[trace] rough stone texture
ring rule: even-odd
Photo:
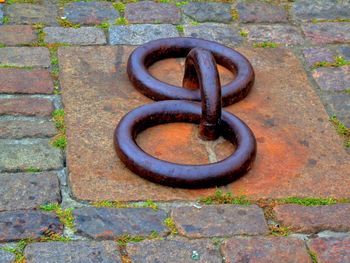
[[[257,139],[258,146],[257,157],[251,171],[223,189],[257,198],[275,198],[295,196],[304,197],[308,196],[350,198],[349,179],[348,173],[350,166],[342,139],[337,134],[319,98],[312,87],[298,58],[290,51],[278,48],[274,49],[238,48],[252,63],[256,76],[255,85],[247,98],[225,109],[235,114],[251,127]],[[151,183],[130,172],[116,155],[112,138],[117,123],[127,112],[143,104],[152,102],[137,91],[128,80],[126,72],[126,63],[133,47],[117,46],[119,47],[64,47],[59,49],[63,102],[65,106],[68,143],[67,156],[67,164],[73,195],[79,199],[90,200],[116,200],[125,201],[148,200],[173,200],[196,199],[215,193],[215,188],[197,190],[175,189]],[[159,130],[156,137],[141,133],[140,140],[153,142],[145,145],[144,150],[159,158],[181,163],[183,156],[193,160],[193,151],[180,146],[189,145],[197,147],[197,136],[190,133],[193,128],[183,129],[185,124],[180,125],[172,124],[171,130],[159,126],[154,128]],[[181,86],[183,72],[183,59],[170,59],[155,64],[150,69],[151,73],[160,80]],[[233,76],[222,70],[220,76],[229,79]],[[169,143],[158,138],[173,138]],[[177,139],[182,136],[181,144],[177,144]],[[202,153],[195,157],[201,159]],[[172,145],[177,145],[175,152]]]
[[[348,60],[350,60],[350,46],[341,46],[343,47],[339,47],[339,52],[341,56]]]
[[[255,205],[248,206],[230,205],[214,205],[212,206],[204,206],[200,209],[193,207],[184,207],[174,208],[171,213],[171,215],[180,234],[193,238],[218,236],[225,237],[235,235],[253,235],[266,234],[268,233],[268,229],[262,209]]]
[[[111,241],[104,241],[100,242],[90,241],[77,241],[68,243],[62,242],[34,243],[28,245],[25,250],[26,263],[43,263],[41,262],[50,263],[93,263],[97,262],[102,263],[120,263],[122,262],[118,252],[115,242]]]
[[[52,213],[48,213],[34,210],[20,210],[18,211],[12,211],[0,212],[0,242],[6,242],[15,241],[23,239],[37,239],[44,236],[45,232],[50,231],[55,233],[62,234],[63,230],[63,226],[56,215]]]
[[[15,255],[7,251],[2,250],[0,246],[0,262],[5,263],[10,263],[14,262],[16,257],[15,256]],[[1,16],[0,19],[1,21]],[[0,7],[1,8],[1,5]],[[0,11],[1,13],[1,10]]]
[[[45,41],[48,43],[65,43],[75,45],[95,45],[106,44],[106,38],[102,29],[93,27],[72,28],[52,27],[48,27],[44,29],[45,34],[46,32]]]
[[[312,262],[307,252],[306,247],[303,241],[295,238],[275,237],[235,237],[224,242],[222,249],[223,256],[226,258],[225,262],[230,263],[250,262],[269,263],[279,263],[283,262],[294,263],[300,263],[298,262],[308,263]]]
[[[0,139],[5,139],[10,138],[14,139],[31,138],[53,137],[57,132],[57,131],[53,122],[42,120],[36,120],[38,119],[32,120],[4,120],[0,119]]]
[[[49,140],[45,139],[36,139],[21,141],[8,140],[0,139],[0,148],[2,149],[0,152],[0,171],[23,171],[31,167],[37,168],[43,170],[60,169],[63,165],[63,159],[60,150],[49,145]]]
[[[178,24],[181,19],[181,13],[179,9],[173,4],[163,3],[157,3],[149,1],[142,1],[144,2],[131,3],[126,6],[125,14],[125,18],[131,23],[157,23],[174,24]]]
[[[40,98],[32,98],[22,97],[20,98],[8,98],[0,99],[0,115],[11,115],[40,116],[50,116],[54,108],[51,100]]]
[[[291,204],[276,206],[273,211],[275,212],[276,218],[282,225],[289,227],[294,231],[298,232],[309,233],[316,233],[325,230],[330,230],[334,231],[345,232],[350,230],[350,204],[340,204],[325,206],[303,206]]]
[[[333,62],[336,55],[336,52],[328,48],[324,47],[310,47],[312,48],[307,48],[302,51],[306,62],[309,67],[312,67],[315,63],[324,61],[329,62]]]
[[[4,48],[0,48],[0,65],[9,65],[19,67],[49,67],[51,62],[50,61],[50,57],[48,49],[43,47],[6,47]]]
[[[7,6],[5,12],[5,13],[9,18],[9,24],[31,24],[42,23],[48,25],[56,25],[57,23],[56,19],[58,15],[56,9],[51,6],[51,7],[43,5],[29,4],[24,3],[22,4],[15,3]]]
[[[350,236],[343,237],[338,237],[316,238],[311,240],[308,245],[310,249],[317,254],[317,258],[319,263],[341,263],[350,262]]]
[[[0,25],[3,24],[3,15],[4,17],[3,9],[3,5],[0,5]]]
[[[99,24],[103,22],[108,22],[113,23],[118,17],[119,19],[119,14],[114,8],[110,2],[72,2],[74,3],[69,3],[65,5],[64,10],[64,16],[70,21],[74,23],[85,25],[95,25]]]
[[[243,27],[244,31],[248,32],[247,38],[249,42],[272,42],[280,44],[294,45],[303,44],[304,40],[297,27],[292,26],[288,25],[247,25]]]
[[[166,213],[160,210],[156,211],[149,208],[127,208],[123,209],[103,208],[83,208],[81,209],[74,210],[75,221],[77,233],[96,239],[114,239],[115,237],[127,234],[134,236],[148,236],[154,231],[161,235],[163,235],[168,232],[167,228],[163,225],[163,222],[166,217]]]
[[[0,27],[0,44],[11,45],[27,44],[31,43],[36,40],[37,36],[35,32],[32,27],[33,26],[25,25],[4,25]]]
[[[350,94],[339,94],[327,93],[323,93],[322,96],[322,100],[330,116],[335,115],[348,127],[350,127]]]
[[[46,172],[44,173],[30,173],[26,174],[22,173],[8,174],[0,174],[0,193],[1,197],[0,202],[0,211],[9,210],[31,209],[36,208],[45,203],[60,203],[61,199],[58,178],[56,173],[52,172]]]
[[[114,26],[110,27],[109,32],[109,43],[113,45],[127,44],[130,45],[139,45],[143,44],[152,40],[163,38],[174,37],[178,37],[179,35],[177,30],[175,26],[167,24],[161,25],[139,24],[141,25],[136,25]]]
[[[194,26],[192,25],[188,25],[184,26],[184,35],[187,37],[203,38],[204,39],[218,42],[228,46],[234,46],[239,44],[243,42],[243,38],[240,35],[238,29],[228,25],[217,24],[211,23],[206,23]]]
[[[183,11],[186,15],[199,22],[220,22],[227,23],[231,21],[232,20],[231,9],[231,4],[227,3],[217,3],[195,2],[191,2],[183,6]]]
[[[53,92],[54,88],[53,82],[51,78],[49,70],[36,69],[32,70],[27,70],[12,68],[0,68],[0,93],[15,93],[38,94],[49,94]]]
[[[129,256],[134,263],[150,263],[159,262],[176,263],[180,262],[185,263],[191,263],[195,261],[192,258],[193,251],[197,251],[200,257],[196,262],[204,262],[217,263],[222,262],[220,254],[218,250],[211,241],[207,240],[188,240],[179,238],[177,239],[161,241],[163,240],[149,240],[138,243],[129,243],[126,249]]]
[[[254,1],[256,2],[243,2],[236,4],[236,8],[239,14],[239,21],[247,23],[251,22],[254,23],[264,22],[268,23],[281,22],[287,22],[288,20],[287,12],[283,7],[262,2]]]
[[[350,27],[350,22],[325,22],[321,23],[311,24],[306,24],[302,26],[303,31],[307,39],[309,39],[312,43],[317,44],[330,44],[345,43],[350,42],[350,30],[348,30]]]
[[[350,86],[350,66],[344,66],[340,67],[327,67],[319,68],[315,69],[312,73],[313,78],[314,78],[321,90],[345,90],[349,88]]]
[[[325,19],[329,19],[350,18],[349,12],[350,8],[350,2],[346,1],[330,0],[315,0],[311,1],[307,0],[300,0],[295,2],[293,6],[292,12],[297,19],[307,20],[311,21],[313,19],[318,19],[322,20]]]

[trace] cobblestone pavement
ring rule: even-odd
[[[155,202],[150,201],[126,203],[114,201],[92,202],[77,200],[72,196],[67,173],[64,149],[66,145],[63,104],[61,100],[59,58],[58,51],[62,46],[121,45],[138,45],[161,37],[190,36],[213,40],[232,47],[283,48],[290,50],[299,58],[311,84],[321,99],[335,127],[350,147],[350,133],[345,126],[350,126],[350,3],[346,0],[288,0],[216,2],[199,1],[194,2],[163,0],[158,2],[140,1],[120,2],[114,1],[26,0],[9,0],[0,6],[0,262],[217,262],[319,262],[350,263],[350,199],[299,198],[293,197],[275,200],[248,200],[243,196],[235,196],[217,191],[213,196],[197,202]]]

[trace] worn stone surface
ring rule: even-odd
[[[319,68],[315,69],[312,73],[313,78],[314,78],[321,90],[345,90],[349,88],[350,86],[350,66],[344,66],[340,67],[327,67]]]
[[[32,27],[33,26],[27,25],[4,25],[0,27],[0,44],[11,45],[27,44],[31,43],[36,40],[37,36],[35,32]]]
[[[159,25],[143,24],[138,25],[134,25],[114,26],[110,27],[109,32],[109,43],[112,45],[119,45],[123,44],[132,45],[139,45],[143,44],[152,40],[163,38],[174,37],[178,37],[179,35],[177,30],[175,26],[167,24]]]
[[[37,239],[44,236],[45,232],[50,231],[54,233],[62,234],[63,226],[56,215],[52,213],[48,213],[35,210],[21,210],[17,211],[10,211],[0,212],[0,242],[6,242],[15,241],[23,239]]]
[[[350,60],[350,46],[342,46],[340,47],[339,48],[339,52],[341,56],[348,60]]]
[[[316,233],[325,230],[330,230],[334,231],[345,232],[350,230],[350,204],[340,204],[325,206],[303,206],[291,204],[276,206],[273,210],[276,216],[276,219],[283,225],[291,228],[293,231],[305,233]]]
[[[30,173],[26,174],[22,173],[8,174],[0,174],[0,193],[1,197],[0,202],[0,211],[9,210],[31,209],[36,208],[45,203],[60,203],[61,199],[58,178],[56,173],[52,172],[45,172],[43,173]]]
[[[106,38],[102,29],[93,27],[70,28],[54,27],[48,27],[44,29],[45,34],[46,32],[45,39],[46,43],[65,43],[75,45],[95,45],[106,44]]]
[[[42,98],[32,98],[22,97],[20,98],[8,98],[0,99],[0,115],[10,115],[41,116],[50,116],[52,111],[54,110],[53,104],[50,100]]]
[[[49,70],[36,69],[32,70],[27,70],[12,68],[0,68],[0,93],[15,93],[38,94],[49,94],[53,92],[54,88],[53,82],[51,78]]]
[[[163,240],[149,240],[138,243],[131,243],[127,244],[126,250],[133,263],[152,263],[156,262],[179,263],[177,262],[190,263],[195,261],[192,259],[193,251],[199,252],[199,259],[195,262],[206,262],[217,263],[222,262],[220,254],[218,250],[210,240],[189,240],[177,238],[178,239]]]
[[[328,62],[332,62],[334,61],[334,57],[337,55],[336,52],[328,48],[324,47],[310,47],[312,48],[307,48],[302,51],[303,53],[303,55],[308,66],[311,67],[315,65],[315,63],[320,62],[324,62],[322,61]]]
[[[288,20],[287,12],[283,7],[263,2],[256,1],[254,2],[242,2],[235,5],[239,15],[239,21],[247,23],[251,22],[254,23],[264,22],[268,23],[283,22],[287,22]]]
[[[3,10],[3,5],[0,5],[0,25],[3,24],[3,19],[4,15]]]
[[[122,262],[116,246],[115,242],[111,241],[104,241],[100,242],[90,241],[77,241],[73,242],[58,242],[36,243],[29,244],[25,250],[26,263],[43,263],[41,262],[50,263],[93,263],[97,262],[102,263],[120,263]]]
[[[247,98],[225,109],[237,115],[251,127],[257,139],[258,146],[257,157],[251,171],[224,189],[258,198],[274,198],[294,196],[341,197],[350,197],[350,179],[347,175],[349,170],[348,156],[343,146],[343,140],[337,134],[319,98],[311,85],[299,60],[288,50],[279,48],[273,49],[238,48],[252,63],[256,76],[255,85]],[[59,49],[63,102],[65,106],[68,143],[67,156],[67,164],[73,195],[79,199],[92,200],[118,200],[123,201],[196,199],[213,193],[216,189],[187,190],[161,186],[149,182],[130,172],[117,157],[112,140],[115,127],[123,115],[142,104],[153,102],[139,93],[129,82],[126,73],[126,63],[132,48],[123,46],[117,47],[86,47],[82,48],[66,47]],[[170,143],[146,136],[143,140],[155,140],[154,144],[148,144],[151,148],[142,148],[150,153],[157,144],[157,151],[154,156],[178,163],[176,156],[185,155],[192,159],[192,155],[185,154],[192,151],[184,150],[174,155],[172,146],[182,133],[188,139],[183,145],[193,145],[198,140],[186,134],[191,129],[181,130],[182,124],[177,131],[179,135]],[[181,85],[183,73],[183,60],[169,59],[151,67],[150,72],[160,80]],[[161,134],[170,138],[175,132],[175,126]],[[233,77],[225,71],[220,72],[229,79]]]
[[[350,255],[349,251],[350,247],[350,236],[346,236],[344,237],[337,237],[319,238],[311,239],[308,245],[311,250],[316,253],[318,262],[323,263],[339,263],[350,262]]]
[[[0,48],[0,65],[7,65],[19,67],[50,67],[50,58],[48,49],[43,47],[6,47],[4,48]]]
[[[271,263],[278,263],[282,262],[297,263],[301,262],[308,263],[312,262],[307,252],[306,247],[303,241],[295,238],[275,237],[236,237],[225,241],[221,249],[226,261],[231,263],[248,262]]]
[[[22,141],[20,139],[19,141],[2,139],[0,141],[0,148],[2,149],[0,152],[0,171],[23,171],[31,167],[37,168],[43,170],[47,170],[58,169],[63,166],[63,159],[60,150],[49,145],[49,140],[45,139],[34,139]]]
[[[246,25],[242,27],[244,31],[248,32],[247,38],[249,42],[259,43],[260,42],[272,42],[280,44],[292,45],[296,45],[303,44],[304,40],[297,27],[292,26],[288,25]]]
[[[33,24],[42,23],[48,25],[56,25],[57,23],[56,19],[58,15],[56,9],[51,6],[40,5],[23,3],[16,3],[6,6],[5,14],[9,17],[9,24]]]
[[[103,208],[82,208],[74,210],[75,222],[77,233],[96,239],[113,239],[118,236],[128,234],[132,236],[148,236],[154,231],[163,236],[168,230],[163,224],[163,222],[166,217],[166,212],[159,210],[154,210],[150,208],[127,208],[123,209]]]
[[[174,24],[178,24],[181,19],[181,13],[179,9],[173,4],[163,3],[157,3],[150,1],[142,1],[144,2],[131,3],[126,6],[125,14],[125,18],[131,23],[157,23]]]
[[[322,95],[322,100],[330,116],[335,115],[336,115],[338,119],[342,121],[347,127],[350,127],[350,94],[341,94],[325,93],[325,91]]]
[[[119,18],[119,14],[117,10],[112,6],[112,3],[108,2],[73,2],[65,5],[64,10],[64,16],[71,22],[83,25],[95,25],[99,24],[103,22],[107,22],[114,23],[115,19]]]
[[[220,22],[227,23],[232,20],[231,9],[231,4],[227,3],[202,2],[190,2],[182,7],[184,14],[195,20],[199,22]]]
[[[261,234],[263,235],[268,233],[268,228],[263,213],[262,209],[254,205],[249,206],[231,205],[212,205],[210,206],[204,206],[200,209],[193,207],[181,207],[175,208],[171,211],[171,215],[180,234],[186,236],[193,238],[218,236],[221,237],[226,237],[236,235],[257,235]]]
[[[232,26],[225,25],[212,23],[206,23],[199,25],[188,25],[184,26],[184,35],[187,37],[203,38],[204,39],[218,42],[228,46],[234,46],[239,44],[243,42],[243,38],[240,35],[238,29]]]
[[[15,256],[14,254],[7,251],[2,250],[1,246],[0,249],[0,262],[5,263],[10,263],[14,262],[16,257]],[[1,21],[1,16],[0,19]],[[0,11],[1,13],[1,9]]]
[[[324,22],[322,23],[318,23],[314,24],[312,23],[302,25],[302,29],[307,39],[309,39],[312,43],[317,44],[330,44],[345,43],[350,42],[350,31],[348,30],[350,27],[350,22]]]

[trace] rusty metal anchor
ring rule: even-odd
[[[223,111],[221,104],[228,105],[240,100],[246,96],[254,83],[254,72],[248,60],[238,52],[213,42],[191,38],[175,38],[171,39],[163,39],[150,42],[136,49],[129,58],[127,69],[130,81],[145,95],[157,100],[172,99],[142,106],[133,110],[124,116],[116,128],[114,138],[116,152],[124,164],[132,171],[140,176],[153,182],[173,187],[190,188],[199,188],[222,185],[229,183],[250,169],[256,154],[256,141],[252,132],[244,122],[229,112]],[[138,134],[150,127],[171,122],[186,122],[198,124],[200,137],[205,140],[215,140],[221,135],[237,146],[234,153],[220,162],[202,165],[184,165],[160,160],[144,152],[135,141]],[[150,75],[146,68],[162,58],[186,56],[183,88],[174,86],[161,82]],[[216,63],[220,64],[237,73],[236,78],[221,89],[220,81]],[[202,105],[184,100],[200,100]],[[198,88],[196,91],[185,88]]]

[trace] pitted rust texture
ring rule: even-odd
[[[145,95],[158,100],[173,99],[142,106],[128,113],[119,123],[115,131],[114,139],[116,151],[119,157],[129,169],[140,176],[153,182],[174,187],[191,188],[199,188],[222,185],[231,182],[250,169],[256,154],[256,141],[254,135],[247,125],[237,117],[230,113],[222,111],[221,104],[228,105],[240,100],[246,96],[254,82],[254,72],[248,60],[239,53],[214,42],[190,38],[175,38],[173,39],[163,39],[150,42],[136,49],[129,58],[127,71],[131,82]],[[135,139],[139,133],[153,126],[172,122],[186,122],[198,124],[200,137],[205,140],[215,140],[221,135],[232,143],[236,145],[236,151],[230,156],[220,162],[202,165],[183,165],[160,160],[146,153],[136,144]],[[150,65],[161,59],[186,56],[185,71],[183,82],[183,88],[170,85],[162,82],[152,77],[147,70]],[[221,89],[216,62],[237,73],[236,78]],[[183,100],[201,100],[201,105]]]

